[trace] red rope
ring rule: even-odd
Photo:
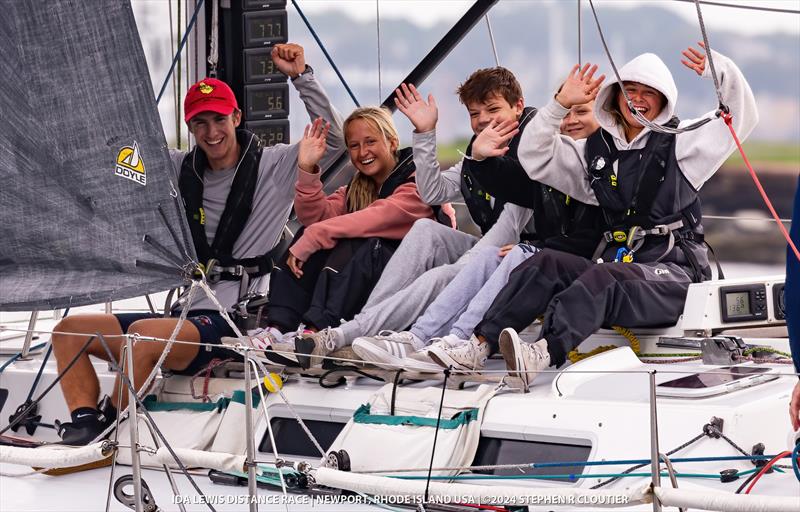
[[[771,467],[781,459],[792,454],[790,451],[785,451],[772,458],[767,464],[763,466],[759,472],[754,478],[747,489],[746,488],[745,494],[749,494],[754,487],[756,483],[762,476],[768,472]]]
[[[800,253],[791,238],[783,223],[775,210],[760,181],[749,161],[742,147],[738,137],[732,125],[732,114],[723,112],[721,116],[729,128],[733,138],[754,182],[770,212],[775,220],[781,232],[798,260],[800,262]]]

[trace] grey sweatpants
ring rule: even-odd
[[[384,270],[380,279],[362,310],[351,320],[340,325],[344,336],[344,343],[349,345],[357,337],[374,335],[385,329],[398,331],[408,328],[455,276],[468,258],[466,253],[478,242],[478,238],[427,219],[421,219],[416,222],[403,240]]]
[[[537,252],[539,248],[520,242],[504,257],[499,256],[500,247],[492,246],[484,247],[475,253],[446,287],[430,305],[423,315],[419,317],[410,330],[415,336],[424,341],[450,334],[454,335],[461,339],[468,339],[500,291],[506,284],[511,271],[524,261]]]

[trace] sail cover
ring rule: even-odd
[[[3,77],[0,98],[0,310],[50,309],[105,302],[168,289],[183,283],[181,268],[195,258],[173,183],[174,176],[131,6],[127,0],[59,1],[17,0],[0,2],[4,11],[0,19],[0,71]]]

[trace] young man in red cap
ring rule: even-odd
[[[202,265],[220,303],[230,310],[248,290],[260,290],[266,284],[262,278],[272,269],[269,252],[278,241],[291,209],[297,170],[297,145],[280,144],[263,149],[256,135],[239,128],[242,116],[233,92],[227,84],[214,78],[207,78],[190,87],[184,102],[185,121],[196,141],[196,147],[189,152],[170,151],[198,260]],[[83,445],[92,441],[115,419],[117,408],[126,406],[127,391],[107,397],[98,404],[99,382],[88,355],[109,360],[99,340],[93,340],[60,382],[73,421],[57,425],[64,444]],[[208,297],[197,295],[176,339],[207,344],[208,351],[195,344],[174,344],[164,362],[164,368],[191,375],[205,367],[213,358],[231,356],[230,352],[209,345],[219,344],[221,337],[235,335]],[[282,44],[273,48],[272,59],[278,69],[291,78],[312,120],[320,117],[330,123],[326,156],[333,157],[344,147],[340,118],[305,61],[303,48],[295,44]],[[77,315],[64,318],[53,331],[64,333],[103,333],[112,350],[117,354],[124,343],[123,333],[137,333],[145,337],[168,339],[177,324],[177,318],[186,301],[180,299],[171,319],[148,314]],[[141,386],[161,356],[166,342],[142,341],[133,346],[134,386]],[[53,348],[60,373],[86,343],[87,335],[53,333]]]

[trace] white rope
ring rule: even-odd
[[[219,7],[218,0],[213,0],[212,7],[211,32],[209,44],[209,51],[208,62],[210,66],[209,75],[211,77],[216,77],[218,60],[218,15]]]
[[[184,448],[173,448],[174,452],[187,467],[190,466],[217,470],[225,472],[245,472],[245,456],[232,454],[223,452],[214,452]],[[174,459],[169,451],[166,447],[161,447],[154,451],[156,461],[164,465],[169,465],[174,463]],[[142,452],[142,446],[138,449]]]
[[[95,462],[105,459],[110,455],[110,444],[104,441],[80,447],[48,447],[26,448],[0,445],[0,462],[32,466],[42,466],[48,468],[58,468],[73,467]]]

